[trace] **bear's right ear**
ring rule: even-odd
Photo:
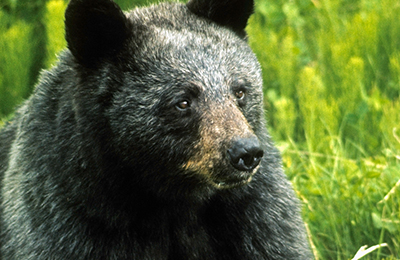
[[[126,17],[120,8],[112,0],[71,0],[66,10],[65,17],[66,38],[69,49],[80,64],[89,67],[96,66],[101,59],[111,56],[120,50],[129,35],[129,23]]]
[[[238,35],[243,38],[246,36],[245,28],[248,20],[250,16],[254,11],[254,0],[190,0],[187,4],[188,9],[195,14],[199,16],[204,17],[211,20],[220,25],[227,27],[232,30]]]

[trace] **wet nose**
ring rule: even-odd
[[[258,166],[264,153],[260,146],[259,140],[255,137],[247,138],[236,139],[233,143],[231,148],[227,152],[232,166],[238,170],[243,171],[251,171]]]

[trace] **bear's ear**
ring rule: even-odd
[[[101,59],[112,55],[120,50],[129,35],[129,23],[122,11],[112,0],[71,0],[66,10],[65,17],[66,38],[69,50],[70,50],[79,63],[88,67],[95,66]]]
[[[254,0],[190,0],[187,4],[188,9],[197,15],[207,18],[221,25],[229,28],[241,37],[246,37],[245,29],[248,20],[250,16],[254,11]]]

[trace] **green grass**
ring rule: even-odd
[[[31,53],[33,50],[29,44],[32,31],[32,26],[23,21],[17,21],[8,26],[8,22],[11,18],[0,11],[0,94],[0,116],[5,116],[13,111],[13,107],[16,103],[20,103],[23,99],[27,97],[30,91],[29,85],[30,71],[32,64],[32,57]]]
[[[397,20],[400,15],[400,5],[396,0],[364,1],[315,0],[311,1],[277,1],[257,1],[257,13],[252,19],[249,29],[250,43],[260,59],[263,68],[265,87],[265,105],[269,111],[270,129],[282,152],[286,171],[304,204],[304,219],[308,225],[317,259],[351,259],[361,246],[387,243],[388,247],[380,248],[365,256],[364,259],[398,259],[400,255],[400,190],[398,182],[400,178],[400,94],[399,76],[400,30]]]
[[[256,0],[256,13],[252,18],[248,27],[249,43],[258,56],[263,69],[265,102],[270,131],[282,153],[285,170],[303,203],[303,213],[317,259],[352,259],[360,248],[365,245],[371,246],[386,243],[385,247],[378,248],[362,257],[362,259],[400,259],[400,59],[400,3],[396,0],[292,0]],[[22,0],[0,0],[0,47],[0,118],[5,118],[32,90],[31,82],[37,81],[37,74],[31,75],[35,68],[32,42],[44,45],[43,67],[48,67],[56,61],[55,53],[59,52],[65,45],[62,20],[66,4],[64,0],[39,1],[26,7],[43,11],[40,19],[27,18],[35,11],[23,11]],[[145,0],[140,1],[118,0],[125,9],[152,2]],[[38,40],[37,30],[42,23],[46,39]]]

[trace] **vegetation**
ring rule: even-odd
[[[264,90],[270,130],[282,152],[285,169],[304,205],[303,215],[307,224],[316,259],[360,259],[354,255],[364,245],[372,246],[387,243],[365,255],[362,259],[400,259],[400,22],[400,3],[396,0],[256,0],[256,13],[252,18],[248,28],[249,42],[259,58],[264,74]],[[30,94],[41,68],[47,68],[57,60],[55,54],[65,47],[63,27],[63,13],[67,3],[63,0],[39,0],[27,2],[20,0],[0,0],[0,118],[9,118],[16,105]],[[132,8],[134,4],[145,4],[149,1],[118,0],[119,4],[125,9]]]
[[[396,22],[400,14],[400,3],[396,0],[369,0],[351,1],[333,0],[293,1],[257,1],[257,13],[253,18],[249,31],[251,45],[258,55],[264,71],[266,105],[269,111],[270,128],[282,151],[286,171],[304,203],[304,218],[308,224],[316,255],[320,259],[350,259],[360,246],[387,243],[388,247],[380,248],[365,257],[369,259],[396,259],[400,257],[400,112],[400,24]]]

